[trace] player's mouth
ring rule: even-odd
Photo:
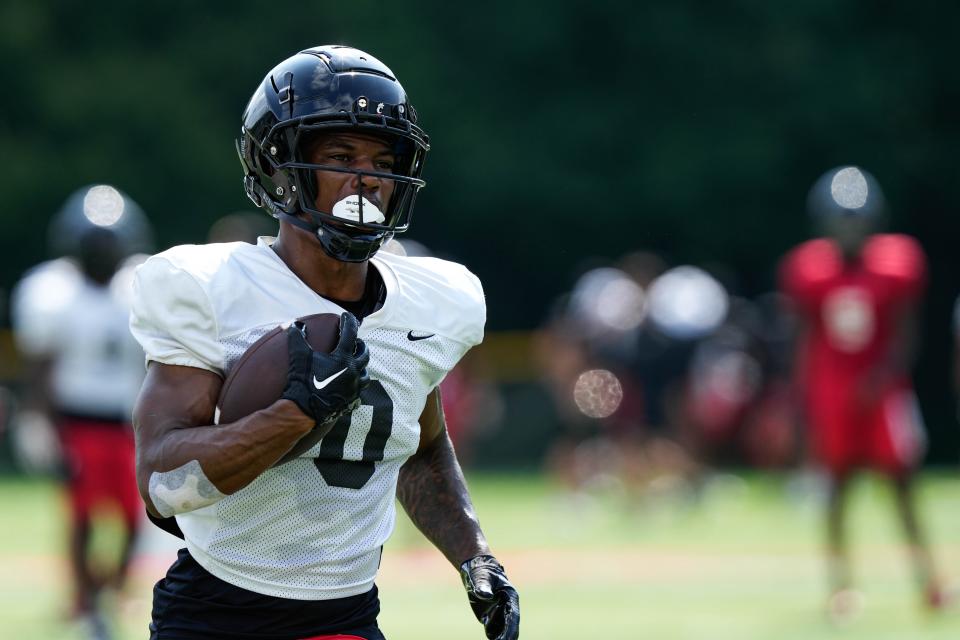
[[[375,194],[361,195],[355,193],[347,196],[334,204],[330,214],[334,217],[355,224],[363,224],[374,223],[381,224],[385,222],[385,217],[381,209],[380,200]]]

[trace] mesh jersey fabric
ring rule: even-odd
[[[255,592],[282,598],[312,600],[348,597],[368,591],[373,586],[382,547],[394,527],[396,482],[400,467],[418,448],[420,431],[418,421],[428,395],[469,348],[482,340],[486,308],[479,280],[461,265],[432,258],[413,258],[381,253],[370,262],[382,277],[387,294],[382,307],[363,321],[359,334],[371,351],[369,371],[372,380],[358,409],[341,421],[319,443],[296,459],[265,472],[245,488],[215,504],[176,517],[193,558],[210,573],[227,582]],[[342,311],[338,305],[317,295],[293,274],[270,247],[271,239],[262,237],[256,246],[239,243],[179,246],[152,257],[136,271],[130,329],[144,348],[148,361],[204,368],[224,376],[251,344],[275,327],[309,314]],[[432,337],[412,341],[410,335]]]

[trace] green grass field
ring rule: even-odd
[[[960,612],[925,613],[920,606],[885,487],[870,478],[857,484],[851,515],[857,578],[867,600],[862,616],[841,630],[826,623],[823,613],[824,588],[818,506],[812,496],[789,491],[785,479],[767,476],[731,477],[710,484],[699,501],[631,500],[613,490],[576,501],[540,478],[529,476],[472,476],[471,486],[485,530],[521,593],[523,620],[521,637],[526,640],[665,639],[943,639],[960,637]],[[0,484],[3,517],[0,568],[0,638],[15,640],[82,639],[82,634],[63,620],[67,593],[56,489],[50,483],[8,480]],[[387,549],[379,581],[383,610],[380,624],[390,640],[481,639],[484,635],[469,610],[456,574],[403,518]],[[960,477],[928,474],[921,484],[921,506],[945,577],[960,576]],[[172,558],[174,539],[152,531],[126,591],[111,604],[118,638],[145,638],[151,586]],[[96,539],[100,553],[109,554],[112,536],[108,530]]]

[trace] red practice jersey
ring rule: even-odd
[[[806,327],[798,352],[799,381],[814,437],[814,449],[829,467],[845,467],[865,464],[896,469],[914,463],[920,454],[919,421],[912,400],[907,370],[886,379],[871,402],[858,389],[875,370],[888,365],[891,352],[897,348],[893,341],[902,338],[897,328],[902,317],[917,306],[926,282],[926,260],[920,245],[908,235],[882,234],[869,237],[857,261],[845,261],[838,246],[829,239],[816,239],[803,243],[785,256],[780,273],[783,291],[791,298]]]

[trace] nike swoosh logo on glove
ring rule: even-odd
[[[319,381],[314,375],[313,381],[313,385],[317,390],[321,390],[327,386],[331,382],[336,378],[345,372],[347,369],[345,366],[345,368],[335,373],[322,381]]]

